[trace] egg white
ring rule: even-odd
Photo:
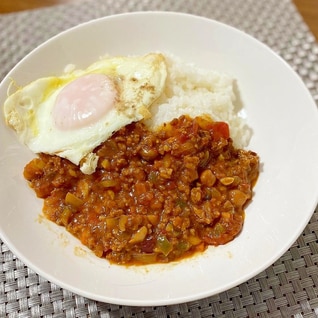
[[[116,131],[128,124],[149,117],[148,109],[153,102],[158,99],[164,89],[167,73],[163,54],[149,54],[141,57],[113,57],[101,59],[84,70],[76,70],[58,77],[49,77],[38,79],[19,89],[7,98],[4,105],[5,122],[16,131],[20,141],[26,145],[35,153],[45,153],[65,158],[77,165],[81,165],[81,170],[85,173],[91,173],[95,170],[98,158],[92,152],[96,147],[106,140]],[[52,115],[52,111],[57,97],[65,86],[81,76],[95,73],[107,75],[115,85],[118,95],[112,108],[107,113],[92,124],[77,129],[63,130],[57,128]]]

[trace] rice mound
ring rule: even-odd
[[[242,115],[242,110],[236,104],[237,98],[234,87],[235,80],[228,75],[211,70],[205,70],[184,62],[179,58],[173,55],[164,53],[167,69],[167,77],[165,90],[161,96],[150,108],[151,117],[144,122],[149,128],[154,129],[162,124],[180,116],[186,114],[192,117],[203,115],[209,115],[213,121],[223,121],[228,123],[230,128],[230,134],[236,147],[244,148],[248,145],[251,135],[251,131]]]

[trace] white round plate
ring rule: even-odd
[[[229,73],[236,78],[242,102],[246,112],[248,124],[253,130],[253,136],[248,147],[259,154],[262,162],[262,170],[255,188],[255,197],[247,208],[245,225],[240,236],[227,245],[209,249],[201,255],[173,264],[130,267],[111,265],[106,261],[97,258],[64,230],[41,218],[42,202],[28,186],[22,175],[24,165],[35,156],[27,148],[19,143],[14,132],[5,125],[2,114],[0,129],[1,141],[0,158],[1,183],[0,188],[0,236],[14,254],[38,274],[66,289],[92,299],[115,304],[143,306],[175,304],[202,298],[230,289],[256,275],[276,261],[295,241],[308,223],[317,203],[318,192],[318,112],[313,99],[303,83],[290,66],[267,47],[247,34],[218,22],[201,17],[169,12],[138,12],[107,17],[89,22],[62,33],[46,42],[27,56],[9,73],[0,86],[0,105],[4,102],[11,79],[22,85],[43,76],[60,75],[67,64],[72,63],[79,68],[86,67],[104,54],[119,55],[147,54],[151,51],[169,52],[200,67],[209,68]]]

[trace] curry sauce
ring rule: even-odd
[[[83,174],[78,167],[67,160],[56,156],[41,154],[25,166],[24,175],[38,196],[44,199],[43,213],[50,220],[64,227],[99,257],[108,259],[111,263],[126,265],[137,264],[164,263],[181,259],[203,251],[210,245],[217,246],[231,241],[241,232],[244,222],[244,208],[253,195],[253,187],[259,174],[259,156],[251,151],[234,148],[228,125],[223,122],[214,122],[207,118],[182,116],[154,131],[147,129],[142,122],[137,122],[124,127],[98,147],[95,151],[99,158],[96,171],[90,175]]]

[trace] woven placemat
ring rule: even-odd
[[[154,307],[139,307],[121,306],[93,301],[70,292],[48,281],[35,273],[21,262],[1,240],[0,253],[0,317],[124,317],[157,318],[166,317],[318,317],[318,210],[316,209],[309,223],[302,234],[289,250],[275,263],[257,276],[238,286],[220,294],[196,301],[177,305]],[[164,10],[186,12],[204,16],[232,25],[252,35],[268,45],[285,59],[300,75],[318,104],[318,44],[290,0],[171,0],[167,1],[157,0],[97,0],[85,1],[79,0],[74,3],[32,11],[4,15],[0,15],[0,81],[22,57],[48,38],[68,28],[91,19],[113,14],[131,11]]]

